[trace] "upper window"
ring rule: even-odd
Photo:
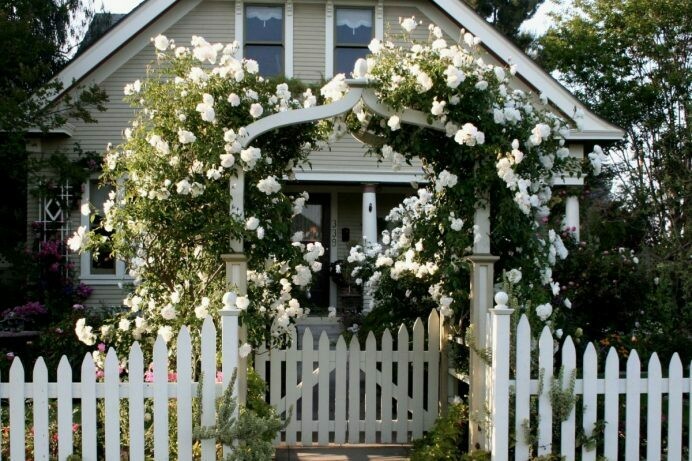
[[[368,47],[373,37],[373,10],[368,8],[336,8],[335,41],[334,68],[334,73],[344,73],[349,76],[353,70],[355,61],[366,56],[369,52]]]
[[[244,57],[256,60],[259,65],[260,73],[265,76],[283,75],[284,70],[284,64],[283,60],[284,52],[283,44],[284,36],[283,7],[278,6],[247,5],[245,9],[245,36]]]

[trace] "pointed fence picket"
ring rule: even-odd
[[[666,459],[679,460],[692,449],[692,434],[683,448],[683,405],[689,405],[692,375],[685,377],[679,356],[674,354],[668,367],[668,378],[663,376],[662,366],[656,353],[652,354],[643,377],[639,356],[635,350],[631,351],[626,362],[626,371],[621,374],[618,354],[614,348],[609,349],[603,369],[599,369],[598,357],[593,344],[587,345],[578,369],[574,342],[569,336],[562,341],[560,367],[556,370],[554,358],[556,341],[548,328],[544,328],[538,340],[537,361],[531,346],[533,338],[528,320],[523,314],[520,318],[515,333],[515,368],[510,370],[509,360],[496,360],[496,351],[509,350],[510,335],[506,334],[511,324],[510,316],[497,314],[493,318],[499,325],[490,322],[494,364],[490,377],[493,416],[508,413],[510,398],[497,398],[505,380],[502,374],[513,372],[508,386],[514,389],[515,421],[493,421],[493,427],[513,428],[515,440],[513,451],[515,461],[525,461],[533,455],[556,454],[567,460],[579,459],[589,461],[602,458],[640,460],[640,446],[646,445],[646,460],[661,460],[665,452]],[[562,392],[569,392],[574,375],[574,404],[561,422],[553,417],[553,405],[550,394],[551,384],[562,375]],[[577,454],[576,426],[580,426],[587,438],[592,435],[599,417],[599,398],[602,403],[602,419],[605,424],[602,449],[596,444],[584,444]],[[491,437],[490,451],[494,460],[507,459],[511,452],[509,441],[504,437]],[[538,402],[537,426],[533,431],[530,411],[533,400]],[[624,453],[618,453],[620,432],[624,432]],[[640,431],[640,420],[646,420],[646,434]],[[532,443],[527,433],[537,433],[537,440]],[[538,372],[531,372],[531,363],[538,363]],[[662,423],[666,419],[667,430],[664,435]],[[624,403],[624,415],[620,414],[620,403]],[[688,425],[692,426],[692,411],[690,417]],[[641,414],[642,408],[646,408],[646,415]],[[576,405],[581,405],[581,411],[577,411]]]
[[[169,351],[165,341],[160,336],[154,345],[153,364],[153,382],[145,378],[143,355],[138,342],[133,343],[126,361],[121,363],[114,349],[107,351],[101,368],[97,367],[93,355],[87,353],[81,363],[81,382],[73,382],[72,369],[66,357],[62,357],[57,368],[57,380],[53,383],[48,381],[48,370],[42,358],[37,359],[32,372],[32,382],[25,382],[24,363],[16,357],[10,367],[9,382],[0,384],[0,398],[9,411],[4,424],[9,424],[9,440],[0,439],[0,443],[8,444],[9,459],[20,461],[26,459],[26,430],[33,430],[33,460],[63,459],[74,453],[86,460],[120,461],[126,448],[131,460],[145,460],[145,441],[147,401],[151,402],[152,414],[154,456],[158,461],[170,458],[171,443],[177,444],[177,459],[190,461],[192,457],[192,400],[200,384],[193,380],[192,371],[194,366],[190,333],[187,327],[183,327],[177,338],[177,355],[175,372],[168,364]],[[217,363],[216,330],[211,318],[206,318],[201,335],[201,369],[205,377],[202,391],[201,412],[202,424],[208,426],[215,424],[216,400],[221,396],[222,384],[216,381]],[[215,440],[204,440],[202,446],[202,460],[217,460],[217,450]],[[177,441],[169,440],[169,419],[174,407],[177,423]],[[74,446],[74,431],[77,426],[81,432],[82,446]],[[57,435],[57,454],[50,453],[50,439]],[[31,421],[26,421],[27,401],[31,402],[33,416]],[[128,447],[124,447],[121,427],[127,427]],[[53,403],[57,409],[55,420],[51,421],[49,408]],[[97,435],[100,431],[103,438],[103,447],[97,447]],[[238,355],[238,345],[229,348],[231,354]],[[123,414],[127,414],[129,420],[121,426]],[[74,420],[74,414],[82,415],[80,420]],[[221,318],[225,328],[226,318]]]

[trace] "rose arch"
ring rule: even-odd
[[[255,61],[235,59],[236,46],[210,43],[193,36],[192,48],[179,47],[161,35],[154,40],[159,62],[147,79],[125,88],[138,111],[122,145],[109,151],[105,158],[105,180],[117,185],[98,228],[90,233],[81,228],[70,245],[97,253],[106,246],[130,263],[137,285],[127,301],[130,310],[96,332],[82,321],[77,333],[84,342],[125,343],[161,335],[170,339],[180,325],[199,323],[207,314],[242,315],[250,344],[273,338],[280,345],[289,324],[304,313],[296,294],[310,284],[311,274],[319,270],[320,245],[304,245],[290,235],[290,218],[305,205],[306,195],[288,196],[282,192],[281,178],[306,161],[309,152],[323,139],[349,132],[368,145],[371,153],[396,168],[416,158],[421,160],[427,183],[388,216],[395,227],[383,237],[381,246],[373,242],[352,250],[350,258],[368,290],[409,298],[411,294],[417,303],[438,308],[443,317],[473,323],[470,360],[472,412],[481,410],[484,399],[485,318],[499,282],[499,302],[526,313],[533,322],[559,327],[559,305],[570,303],[559,282],[552,277],[552,265],[568,254],[560,235],[572,238],[578,227],[578,209],[568,200],[566,221],[550,212],[555,203],[552,186],[581,184],[582,160],[571,155],[567,142],[572,128],[548,110],[549,100],[509,87],[515,69],[487,64],[479,54],[479,41],[466,32],[458,43],[450,43],[436,26],[430,26],[430,43],[410,43],[409,47],[373,40],[369,59],[357,61],[352,81],[340,74],[320,90],[326,104],[318,105],[310,89],[295,100],[285,84],[270,83],[259,76]],[[598,172],[602,155],[597,148],[586,167]],[[403,21],[404,41],[417,23],[409,18]],[[227,252],[229,234],[231,253],[224,255],[225,278],[217,256]],[[503,276],[496,279],[493,269],[499,258]],[[387,310],[386,296],[378,297],[381,309]]]

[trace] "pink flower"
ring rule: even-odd
[[[177,373],[175,372],[169,371],[168,374],[168,381],[171,382],[176,382],[177,380]]]
[[[144,381],[148,383],[150,383],[154,381],[154,375],[152,370],[150,369],[144,373]]]
[[[106,345],[103,343],[99,343],[97,347],[98,350],[103,353],[104,352],[106,351]]]
[[[223,380],[223,372],[221,371],[217,371],[216,374],[216,382],[222,382]]]

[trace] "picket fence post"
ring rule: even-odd
[[[222,333],[221,336],[221,355],[222,377],[223,389],[225,390],[229,384],[233,373],[239,367],[239,318],[240,310],[226,305],[220,312]],[[232,392],[239,404],[238,397],[238,388],[246,386],[239,383],[239,379],[246,379],[247,374],[238,372],[236,381]],[[224,446],[224,457],[229,455],[232,451],[231,447]],[[233,416],[237,417],[238,413],[237,405]]]
[[[491,421],[490,436],[491,460],[503,461],[508,459],[509,439],[509,380],[510,358],[510,333],[511,315],[514,310],[507,307],[508,295],[502,291],[495,295],[496,307],[490,310],[491,316],[491,337],[492,357],[490,379],[490,409]]]

